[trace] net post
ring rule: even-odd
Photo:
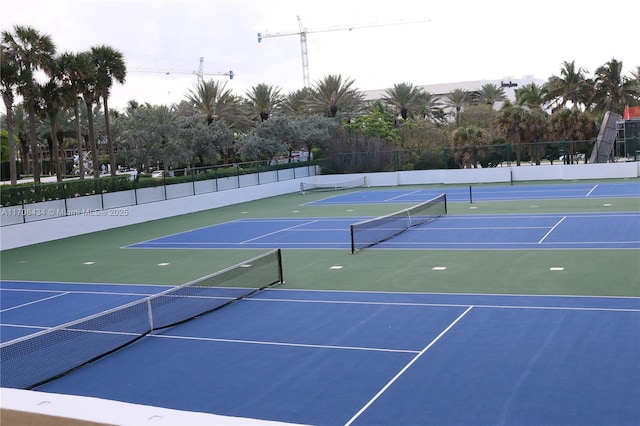
[[[446,193],[443,193],[444,205],[444,210],[445,214],[448,214],[447,200],[447,196]]]
[[[283,269],[282,255],[282,251],[279,247],[277,250],[278,276],[279,274],[279,284],[283,284],[284,282]]]
[[[353,225],[350,225],[350,229],[351,245],[351,252],[353,255],[356,251],[355,246],[354,233],[354,229]]]
[[[148,311],[149,327],[149,332],[151,332],[154,330],[153,313],[151,299],[150,297],[146,299],[147,311]]]

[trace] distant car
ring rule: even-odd
[[[159,170],[155,171],[153,171],[151,175],[152,178],[159,178],[168,177],[172,176],[171,172],[170,172]]]
[[[575,161],[583,161],[585,158],[585,154],[581,153],[579,153],[571,156],[571,158]],[[565,161],[565,157],[564,155],[560,155],[559,158],[560,161]]]

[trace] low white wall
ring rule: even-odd
[[[19,206],[1,208],[0,249],[4,250],[103,230],[245,202],[299,191],[300,182],[323,183],[333,183],[366,176],[367,185],[375,187],[423,184],[508,183],[512,181],[572,180],[589,179],[628,178],[640,178],[640,162],[621,163],[498,167],[487,169],[464,169],[390,172],[347,175],[322,175],[295,177],[295,169],[280,171],[274,176],[272,172],[219,179],[215,181],[218,191],[198,194],[198,190],[211,190],[212,181],[208,181],[166,186],[167,198],[165,202],[165,187],[147,188],[137,191],[137,205],[126,205],[134,196],[133,191],[105,196],[103,208],[99,196],[84,197],[62,201],[32,204],[27,207],[36,213],[27,223],[19,223],[23,218],[14,213],[23,209]],[[77,211],[75,215],[52,218],[48,214],[58,216],[61,209]],[[241,184],[255,184],[245,187],[237,187]],[[194,186],[197,195],[192,195]]]
[[[283,182],[269,183],[262,185],[197,195],[123,207],[102,209],[96,208],[80,208],[73,211],[77,214],[45,220],[33,221],[0,227],[0,249],[4,250],[83,234],[195,212],[299,191],[300,180],[292,180]],[[40,211],[41,207],[32,207],[32,211]],[[5,216],[10,220],[16,216]],[[1,220],[6,220],[4,215]]]

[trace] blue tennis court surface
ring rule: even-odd
[[[310,205],[372,204],[411,203],[419,203],[435,197],[444,192],[447,196],[447,200],[451,202],[490,201],[532,200],[547,199],[567,199],[640,197],[640,182],[621,182],[616,183],[582,184],[578,183],[547,185],[505,186],[489,186],[475,185],[471,187],[452,187],[444,189],[429,189],[401,190],[397,189],[351,192],[308,203]]]
[[[373,249],[592,249],[597,248],[640,249],[640,212],[620,213],[546,214],[538,215],[485,215],[443,216],[432,222],[415,228],[373,247]],[[351,217],[347,218],[303,218],[245,219],[214,225],[131,245],[129,248],[159,248],[218,249],[241,248],[350,249],[350,224],[366,218]]]
[[[338,292],[273,289],[145,338],[66,376],[35,389],[39,391],[82,395],[184,410],[303,424],[406,425],[516,424],[523,425],[640,425],[640,298]],[[68,320],[60,311],[76,311],[78,306],[90,305],[97,310],[154,292],[165,287],[16,282],[4,281],[2,287],[2,341]]]

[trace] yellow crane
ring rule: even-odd
[[[309,65],[308,60],[307,34],[312,33],[339,31],[350,31],[354,29],[360,29],[378,27],[422,23],[431,21],[427,19],[423,19],[408,21],[401,21],[374,23],[351,26],[330,27],[315,29],[307,29],[302,23],[300,16],[297,16],[299,29],[297,31],[268,33],[269,32],[261,32],[257,34],[258,42],[261,43],[263,39],[268,38],[281,37],[295,35],[299,35],[300,37],[303,77],[304,87],[310,87]]]

